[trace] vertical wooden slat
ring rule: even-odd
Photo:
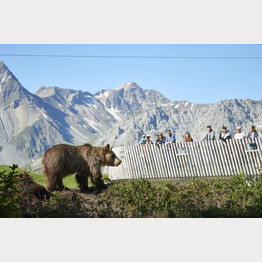
[[[215,174],[216,176],[220,176],[221,175],[221,171],[217,157],[217,153],[215,147],[214,141],[212,140],[208,142],[211,150],[212,158],[211,156],[213,167],[214,165]]]
[[[211,158],[209,150],[210,148],[209,142],[205,141],[202,141],[201,144],[202,144],[202,148],[204,152],[204,155],[206,159],[206,164],[209,172],[209,176],[215,176],[215,173],[212,159]]]
[[[188,169],[187,158],[187,156],[182,154],[181,153],[180,158],[183,164],[183,168],[185,176],[185,177],[189,177],[190,175],[190,173]],[[180,143],[180,148],[183,149],[184,149],[184,143]]]
[[[227,164],[229,171],[229,175],[233,175],[234,173],[234,161],[233,163],[232,158],[229,145],[228,146],[229,140],[226,140],[224,148],[225,149],[226,157]]]
[[[158,173],[159,173],[158,169],[158,165],[157,165],[158,163],[155,158],[154,152],[155,150],[155,146],[156,145],[152,144],[148,146],[150,158],[151,158],[151,163],[153,167],[153,178],[158,178]]]
[[[178,155],[180,162],[181,160],[181,168],[183,175],[184,179],[185,178],[188,176],[186,168],[185,159],[184,161],[184,156],[180,154]],[[178,143],[180,149],[181,149],[183,148],[182,143]]]
[[[199,150],[199,147],[198,142],[195,142],[193,148],[194,155],[195,157],[197,162],[196,163],[198,167],[199,171],[199,175],[200,177],[204,176],[203,166],[201,160],[199,152],[198,148]]]
[[[174,161],[175,156],[174,153],[174,149],[173,151],[175,143],[173,143],[169,145],[171,146],[167,148],[168,154],[169,154],[170,164],[170,168],[171,172],[170,173],[170,177],[176,177],[176,172],[177,174],[175,160]]]
[[[127,153],[127,155],[130,168],[130,173],[127,177],[127,178],[131,178],[133,179],[137,178],[134,170],[133,161],[132,150],[132,146],[128,146],[130,147],[127,147],[126,155]]]
[[[160,147],[160,152],[162,160],[162,162],[163,170],[164,170],[162,178],[167,178],[168,176],[167,162],[165,150],[166,149],[166,145],[164,144],[163,143]]]
[[[232,154],[233,160],[235,164],[235,173],[238,174],[241,172],[241,165],[239,163],[239,158],[237,148],[235,147],[236,143],[236,140],[231,140],[230,139],[229,144]]]
[[[227,161],[227,157],[225,149],[225,142],[223,142],[217,141],[218,148],[220,153],[220,163],[223,165],[224,173],[225,171],[224,176],[228,176],[230,175],[230,171],[228,167]]]
[[[257,146],[257,150],[253,152],[254,164],[254,168],[256,172],[256,174],[259,174],[259,172],[257,168],[257,166],[258,168],[260,164],[259,161],[259,156],[258,158],[259,152],[259,147],[258,142],[259,142],[258,138],[254,138],[253,140],[254,142]]]
[[[187,152],[188,155],[187,156],[188,163],[189,167],[190,177],[195,177],[194,161],[193,158],[190,148],[190,144],[192,144],[192,142],[188,142],[190,143],[185,143],[185,148]]]
[[[158,172],[158,177],[161,178],[163,177],[163,170],[162,161],[160,157],[160,146],[162,145],[156,144],[154,146],[154,154],[155,160],[157,164]]]
[[[145,147],[145,145],[141,145],[141,149],[143,157],[144,164],[146,172],[144,178],[149,178],[150,176],[149,177],[150,172],[150,168],[148,164],[147,157],[147,153]]]
[[[166,171],[167,171],[165,175],[165,178],[169,178],[171,173],[171,167],[170,169],[171,164],[170,162],[168,149],[166,145],[165,147],[161,148],[163,149],[163,152],[165,156]]]
[[[258,156],[259,162],[259,167],[262,167],[262,138],[258,138],[258,148],[259,152]]]
[[[131,147],[130,147],[132,158],[133,162],[132,160],[132,165],[134,166],[135,176],[134,178],[138,178],[142,176],[142,172],[139,170],[141,170],[140,167],[140,160],[141,156],[140,156],[136,153],[137,147],[138,146],[133,146]]]
[[[257,146],[257,151],[255,155],[256,159],[257,166],[256,166],[257,168],[261,166],[262,165],[261,156],[260,140],[260,138],[257,138],[256,140]]]
[[[242,141],[243,139],[239,140],[236,140],[235,142],[238,154],[238,156],[240,160],[239,163],[240,161],[240,172],[242,172],[242,170],[245,174],[249,174],[248,173],[245,161],[243,154],[244,154],[243,151],[244,150],[242,145]]]
[[[200,142],[198,142],[200,141],[196,142],[196,148],[195,146],[196,153],[199,163],[201,167],[201,176],[206,176],[206,169],[202,154],[201,155],[201,151]]]
[[[174,173],[174,177],[182,177],[182,174],[181,176],[179,168],[179,164],[176,154],[176,144],[174,143],[171,144],[172,160],[175,172]]]
[[[254,169],[254,162],[253,153],[249,151],[249,150],[246,146],[246,148],[245,152],[247,157],[249,168],[250,166],[251,171],[251,175],[254,175],[256,171]],[[249,142],[253,143],[252,139],[250,139]]]
[[[162,145],[161,148],[161,152],[163,161],[164,169],[165,169],[164,178],[167,178],[168,176],[168,164],[166,154],[166,145]]]
[[[176,150],[177,148],[177,156],[176,154],[179,163],[179,167],[181,172],[182,177],[185,178],[186,176],[184,169],[184,165],[182,160],[179,154],[179,149],[181,148],[181,144],[180,143],[176,143],[177,147]]]
[[[225,176],[226,174],[226,169],[223,163],[222,158],[222,152],[220,148],[220,141],[219,143],[216,139],[216,141],[214,141],[214,146],[216,154],[218,165],[219,163],[220,172],[221,176]]]
[[[169,152],[171,165],[172,170],[171,174],[173,178],[177,177],[177,168],[175,160],[175,156],[174,149],[175,143],[171,143],[173,144],[170,144]]]
[[[185,168],[186,172],[186,176],[188,177],[192,177],[192,173],[193,173],[191,168],[191,164],[189,158],[189,154],[188,149],[186,145],[188,143],[182,143],[182,147],[186,150],[186,154],[182,156],[181,156],[184,161]]]
[[[164,170],[163,163],[160,150],[161,150],[161,145],[157,144],[154,149],[155,149],[155,157],[158,164],[159,176],[159,178],[162,178],[164,174]]]
[[[193,164],[195,168],[195,173],[194,175],[196,176],[200,176],[201,171],[200,170],[198,161],[196,155],[195,146],[195,142],[191,143],[190,142],[189,148],[190,146],[190,150],[192,157],[194,163]]]
[[[152,166],[151,166],[148,152],[147,145],[143,145],[143,147],[146,163],[148,173],[146,178],[151,178],[152,176]]]
[[[246,170],[246,174],[249,175],[252,173],[252,172],[249,166],[248,160],[246,156],[246,148],[247,150],[246,145],[247,147],[246,142],[246,140],[242,139],[240,140],[239,140],[241,151],[242,156],[243,160],[243,165],[245,166]]]

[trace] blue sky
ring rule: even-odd
[[[1,56],[1,54],[16,54],[67,55],[142,56],[181,56],[244,57],[262,57],[262,45],[0,45],[0,57],[19,80],[23,86],[33,93],[42,86],[57,86],[62,88],[77,89],[94,93],[102,89],[114,89],[127,82],[134,81],[144,89],[153,89],[159,91],[169,99],[178,101],[185,100],[195,103],[213,103],[224,99],[241,98],[239,99],[250,98],[256,100],[262,99],[262,59],[238,59],[234,60],[220,59],[131,59],[123,58],[119,59],[105,58],[67,58],[35,57],[11,57]]]

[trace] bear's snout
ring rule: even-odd
[[[116,158],[114,162],[114,166],[118,166],[123,162],[118,158]]]

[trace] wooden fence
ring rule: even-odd
[[[109,176],[111,180],[124,179],[131,179],[144,178],[149,179],[174,178],[228,176],[242,172],[248,175],[254,175],[259,174],[258,167],[262,167],[262,138],[257,139],[249,140],[242,139],[240,140],[227,140],[227,142],[211,141],[208,142],[204,141],[189,143],[180,143],[172,144],[168,147],[164,145],[139,145],[120,147],[113,149],[117,156],[122,160],[122,164],[117,167],[109,167]]]

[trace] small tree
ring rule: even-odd
[[[7,172],[7,171],[0,172],[0,217],[20,217],[19,203],[20,199],[18,195],[19,190],[20,190],[19,186],[17,182],[17,177],[19,176],[18,171],[14,171],[18,168],[18,165],[12,165],[14,166],[9,166],[11,170],[11,171]]]

